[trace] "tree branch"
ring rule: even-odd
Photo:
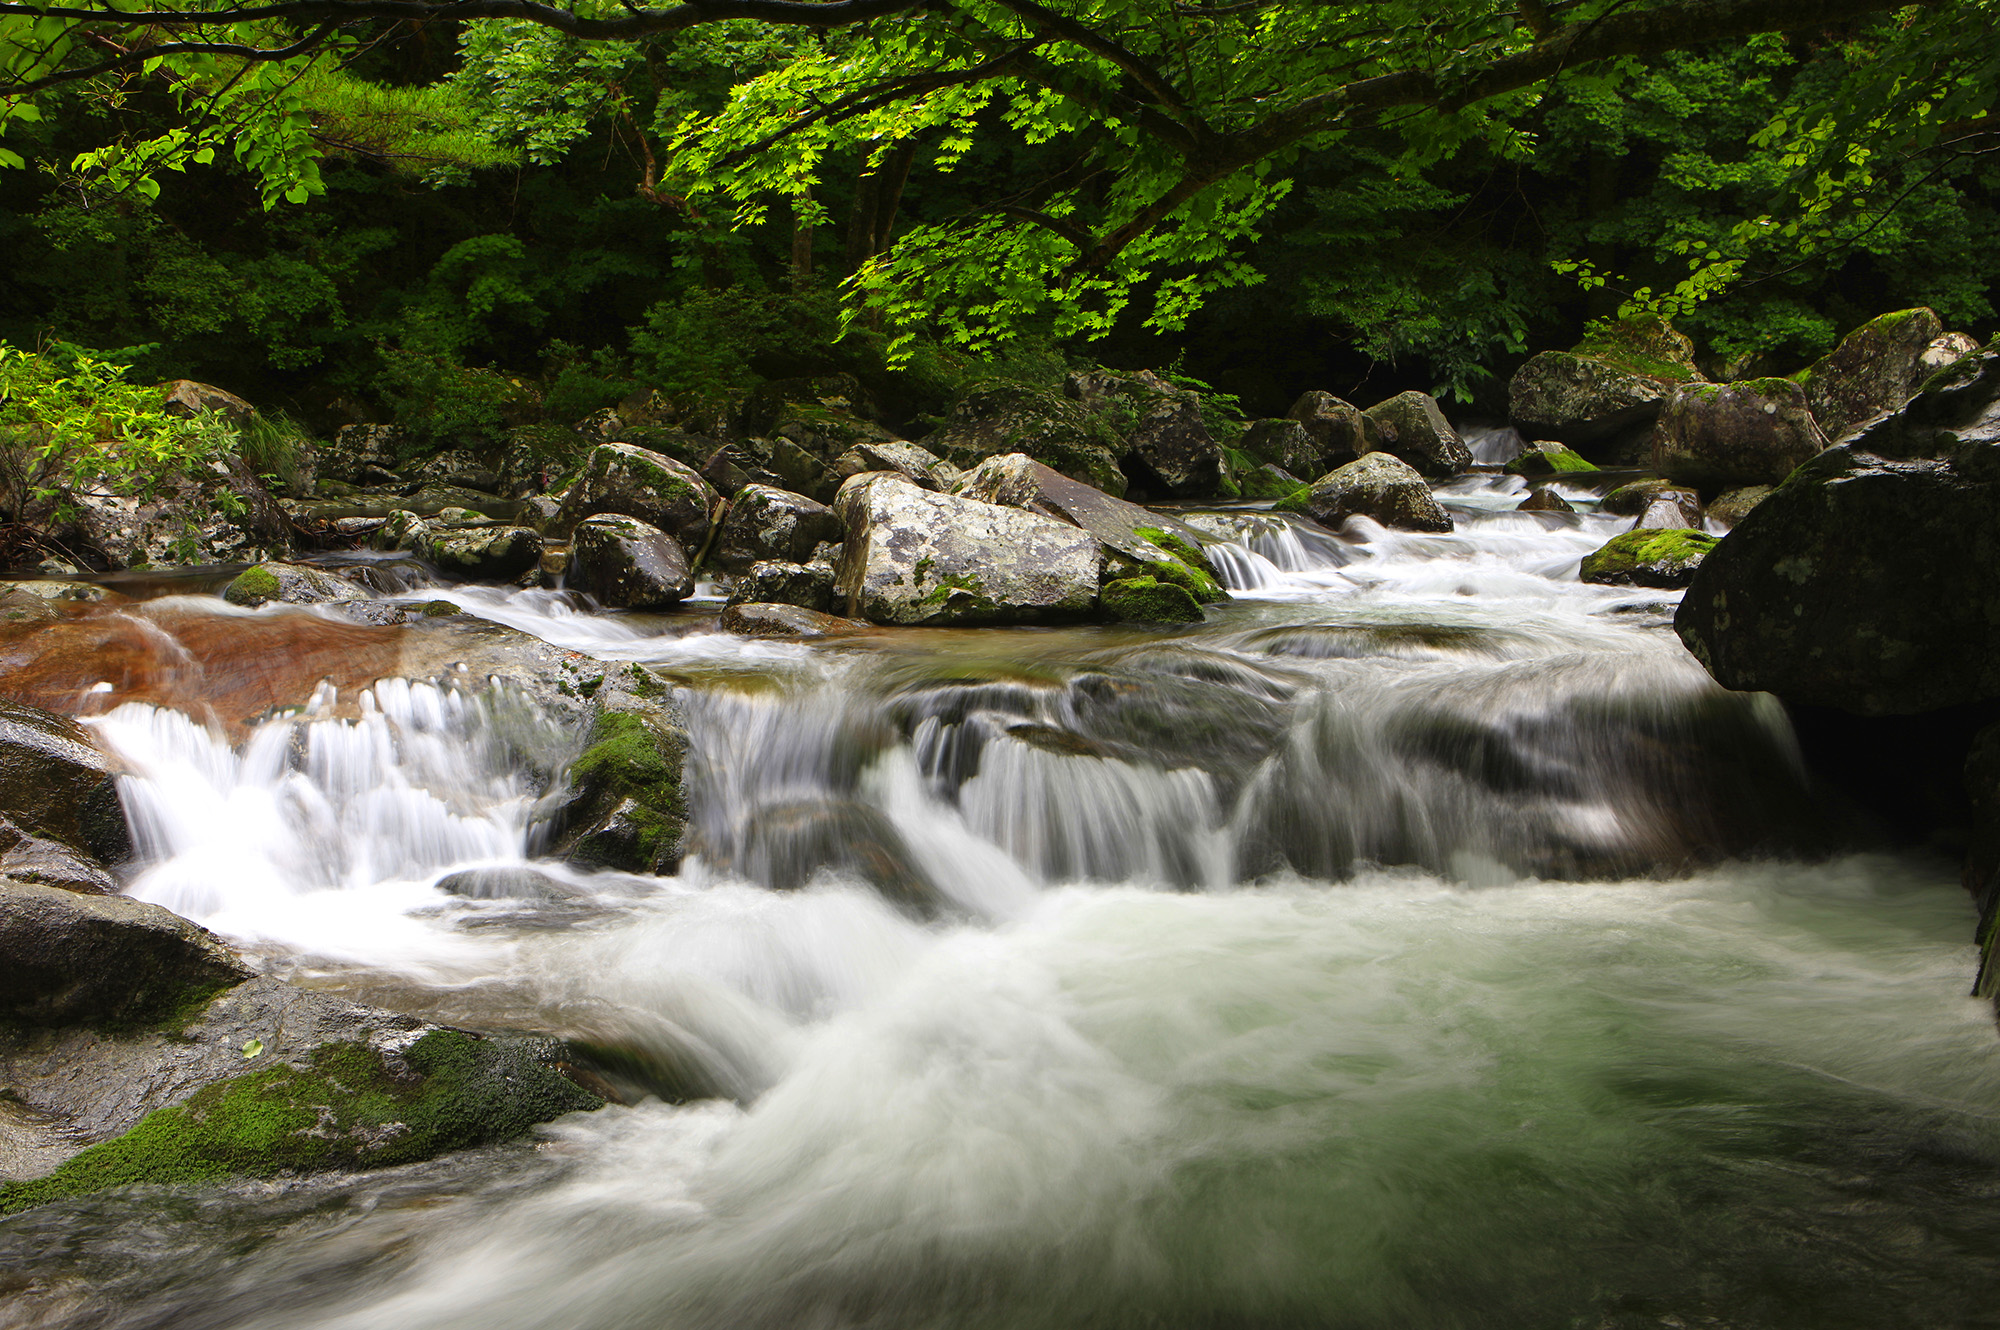
[[[127,50],[112,58],[92,66],[62,72],[39,79],[4,86],[5,95],[23,95],[61,84],[90,78],[142,64],[157,57],[193,53],[230,56],[253,62],[284,60],[310,52],[338,29],[338,23],[326,22],[295,44],[281,48],[262,48],[238,44],[185,41],[164,43]]]

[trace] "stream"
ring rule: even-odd
[[[578,736],[515,689],[388,681],[229,733],[154,700],[124,700],[86,721],[131,770],[122,787],[140,856],[127,890],[202,922],[290,980],[473,1029],[542,1031],[624,1048],[698,1099],[649,1099],[561,1119],[530,1140],[372,1174],[101,1193],[0,1220],[0,1326],[758,1330],[1127,1327],[1581,1330],[2000,1326],[2000,1037],[1971,986],[1973,910],[1949,861],[1867,848],[1849,811],[1812,786],[1777,702],[1717,689],[1671,631],[1675,593],[1582,585],[1577,561],[1630,522],[1592,511],[1603,483],[1559,486],[1580,513],[1517,513],[1522,481],[1480,473],[1438,487],[1459,531],[1413,536],[1354,519],[1339,538],[1251,510],[1193,512],[1235,597],[1194,628],[895,630],[809,644],[747,640],[714,630],[715,601],[672,615],[604,614],[561,592],[391,585],[385,595],[458,606],[614,668],[637,661],[678,685],[689,736],[687,862],[671,879],[586,871],[544,858],[535,815]],[[283,605],[245,612],[171,587],[140,607],[178,644],[223,616],[339,633],[332,617]],[[22,1276],[56,1291],[8,1306]]]

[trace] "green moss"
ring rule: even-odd
[[[252,605],[265,601],[278,599],[281,591],[279,578],[266,567],[259,565],[243,571],[224,591],[224,599],[230,603],[241,605]]]
[[[1314,488],[1309,483],[1300,485],[1273,504],[1273,510],[1309,516],[1308,502]]]
[[[1106,613],[1119,619],[1132,622],[1175,624],[1203,621],[1203,612],[1193,596],[1184,587],[1150,577],[1138,577],[1111,581],[1102,588],[1101,603]]]
[[[636,712],[603,712],[594,726],[585,750],[571,765],[570,778],[586,801],[604,810],[624,804],[624,815],[635,833],[635,849],[642,862],[653,866],[677,859],[679,839],[685,828],[687,812],[680,778],[684,754],[677,738],[661,731]]]
[[[567,1112],[600,1107],[601,1101],[525,1055],[457,1031],[434,1030],[393,1059],[365,1043],[335,1042],[316,1049],[308,1068],[277,1065],[207,1086],[184,1103],[150,1113],[126,1134],[83,1151],[43,1179],[0,1186],[0,1213],[9,1213],[69,1196],[138,1183],[196,1183],[229,1177],[387,1166],[429,1158],[447,1151],[518,1136],[533,1125]]]
[[[1177,534],[1153,527],[1134,527],[1134,534],[1163,551],[1164,558],[1146,561],[1146,572],[1157,579],[1171,582],[1184,588],[1200,603],[1211,603],[1229,598],[1220,584],[1207,570],[1207,557],[1198,547]]]
[[[1504,469],[1511,474],[1527,476],[1543,476],[1557,474],[1594,472],[1600,469],[1569,448],[1558,445],[1543,445],[1530,448],[1518,457],[1507,463]]]
[[[1260,466],[1244,473],[1240,478],[1241,497],[1252,500],[1271,499],[1285,499],[1295,492],[1298,484],[1294,479],[1278,474],[1268,467]]]
[[[1581,580],[1597,583],[1639,582],[1643,584],[1678,585],[1718,542],[1716,537],[1690,529],[1643,529],[1624,532],[1582,560]]]
[[[443,617],[460,613],[460,607],[453,602],[445,600],[437,600],[424,604],[421,615],[428,618]]]
[[[998,605],[987,592],[981,578],[969,575],[946,575],[938,578],[933,588],[917,601],[918,606],[937,608],[949,608],[956,614],[990,615],[997,611]],[[920,578],[924,571],[920,564],[919,571]]]

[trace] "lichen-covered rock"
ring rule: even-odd
[[[894,471],[925,489],[948,493],[961,477],[960,469],[922,447],[905,441],[894,441],[861,443],[841,454],[833,464],[834,472],[844,480],[867,471]]]
[[[1386,452],[1370,453],[1317,479],[1306,493],[1280,502],[1278,508],[1305,514],[1325,527],[1336,528],[1352,515],[1364,515],[1387,526],[1416,531],[1450,532],[1455,523],[1436,500],[1422,476],[1406,462]]]
[[[830,637],[848,636],[868,630],[868,625],[791,603],[743,602],[729,604],[717,619],[717,626],[723,631],[754,638],[786,640],[813,640]]]
[[[969,469],[990,456],[1020,452],[1075,480],[1114,495],[1124,495],[1128,483],[1118,463],[1123,441],[1097,418],[1061,395],[1015,384],[990,382],[975,386],[957,401],[940,430],[921,441],[927,449]]]
[[[1621,320],[1567,352],[1542,352],[1525,362],[1510,381],[1510,416],[1526,436],[1554,439],[1577,447],[1593,447],[1651,427],[1665,394],[1676,385],[1700,380],[1689,340],[1658,318]]]
[[[0,812],[27,836],[59,843],[105,865],[119,865],[131,856],[130,834],[117,790],[114,763],[93,745],[88,732],[70,718],[17,702],[0,700]]]
[[[748,602],[791,605],[821,613],[832,613],[839,600],[836,572],[830,564],[767,560],[754,564],[736,580],[729,597],[730,604]]]
[[[611,608],[654,609],[672,606],[692,594],[694,582],[686,554],[679,543],[661,530],[632,517],[604,514],[585,519],[573,531],[570,562],[565,576],[566,586],[593,596],[600,604]]]
[[[268,561],[249,568],[232,580],[223,592],[223,598],[231,604],[252,607],[272,602],[291,604],[320,604],[354,599],[361,591],[354,583],[324,570],[304,565]]]
[[[389,468],[397,464],[400,458],[415,448],[415,438],[403,427],[391,425],[357,424],[342,427],[336,431],[331,446],[321,452],[319,460],[319,474],[324,479],[354,483],[368,467]]]
[[[1684,528],[1636,529],[1618,535],[1582,560],[1580,572],[1581,581],[1606,585],[1625,585],[1669,589],[1686,587],[1717,540],[1705,533]]]
[[[1520,454],[1505,464],[1504,471],[1525,477],[1543,477],[1561,474],[1597,471],[1597,467],[1563,444],[1553,441],[1534,441],[1527,443]]]
[[[1775,487],[1770,485],[1756,485],[1728,490],[1706,506],[1705,513],[1707,520],[1717,523],[1726,530],[1734,527],[1760,502],[1774,492]]]
[[[1938,371],[1979,350],[1980,345],[1976,338],[1961,332],[1947,332],[1932,341],[1920,356],[1917,373],[1920,382]]]
[[[450,578],[474,581],[509,581],[539,566],[543,548],[542,535],[531,527],[504,525],[449,526],[429,523],[413,542],[412,551]]]
[[[841,593],[849,616],[884,624],[954,625],[1061,622],[1086,617],[1096,604],[1102,557],[1097,539],[1077,527],[1009,507],[925,491],[894,473],[866,473],[845,483],[834,505],[847,533],[841,560]]]
[[[1295,418],[1256,420],[1247,426],[1237,445],[1242,452],[1261,463],[1279,468],[1295,475],[1318,475],[1329,469],[1324,460],[1326,454],[1318,441],[1302,422]]]
[[[710,521],[720,497],[706,479],[690,467],[674,459],[627,444],[610,442],[593,448],[581,474],[561,497],[559,514],[551,534],[566,535],[583,519],[605,513],[635,518],[672,536],[685,550],[700,550],[707,541]]]
[[[639,873],[669,873],[679,864],[688,821],[683,786],[687,749],[686,732],[670,704],[636,705],[602,711],[594,723],[584,750],[567,768],[567,796],[550,822],[549,837],[557,856],[585,864]]]
[[[1203,548],[1199,532],[1175,518],[1153,512],[1067,477],[1021,453],[989,458],[964,477],[955,492],[964,497],[1025,510],[1077,526],[1095,536],[1117,567],[1180,584],[1202,604],[1226,599],[1216,569]]]
[[[1174,624],[1201,622],[1205,617],[1200,605],[1183,587],[1147,576],[1107,581],[1102,588],[1102,603],[1105,613],[1110,617],[1128,622]]]
[[[1908,715],[2000,697],[2000,499],[2000,350],[1990,346],[1935,378],[1901,410],[1874,421],[1804,465],[1739,521],[1704,565],[1676,616],[1676,628],[1689,648],[1725,687],[1773,692],[1786,699],[1866,715]]]
[[[1747,485],[1774,485],[1825,447],[1827,441],[1814,418],[1803,387],[1790,379],[1766,378],[1723,384],[1691,384],[1679,386],[1666,398],[1653,434],[1653,468],[1668,480],[1708,492]]]
[[[217,937],[163,908],[120,895],[89,895],[53,887],[0,880],[0,1021],[36,1026],[100,1023],[138,1023],[157,1019],[248,977],[251,972]]]
[[[1129,474],[1144,482],[1145,488],[1181,499],[1216,495],[1228,470],[1221,449],[1207,429],[1197,396],[1147,370],[1129,374],[1102,370],[1072,373],[1065,382],[1065,392],[1106,423],[1124,440],[1123,462]]]
[[[1834,350],[1809,367],[1800,377],[1814,415],[1828,440],[1841,441],[1852,430],[1878,414],[1900,407],[1916,390],[1925,374],[1922,362],[1926,350],[1944,333],[1942,322],[1932,309],[1920,307],[1881,315],[1849,333]]]
[[[754,484],[801,494],[824,504],[837,492],[841,479],[826,461],[808,452],[789,439],[755,436],[718,447],[705,461],[700,472],[720,493],[733,496],[746,486]]]
[[[1449,423],[1435,399],[1424,393],[1410,390],[1377,404],[1366,411],[1367,418],[1377,425],[1380,443],[1370,450],[1392,454],[1425,475],[1443,478],[1463,473],[1472,466],[1471,453],[1456,430]]]
[[[715,547],[715,564],[725,568],[741,568],[765,560],[805,562],[818,545],[842,539],[843,527],[831,508],[804,495],[760,484],[746,484],[734,494]]]
[[[1516,507],[1516,511],[1533,512],[1576,512],[1575,507],[1552,489],[1542,488],[1534,491]]]
[[[1286,466],[1302,475],[1320,475],[1356,459],[1367,452],[1383,450],[1379,425],[1357,407],[1323,390],[1312,390],[1301,395],[1288,412],[1288,418],[1301,424],[1313,440],[1318,454],[1315,465],[1302,469]]]

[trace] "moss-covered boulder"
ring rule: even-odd
[[[864,473],[845,484],[834,505],[847,532],[841,562],[841,594],[848,615],[880,624],[960,625],[1063,622],[1086,617],[1095,607],[1103,559],[1097,539],[1075,526],[1009,507],[925,491],[895,473]]]
[[[665,532],[687,550],[699,550],[706,544],[711,518],[721,497],[703,476],[682,462],[628,444],[610,443],[593,448],[581,473],[561,496],[558,516],[551,533],[564,537],[586,518],[602,514],[631,517]]]
[[[1380,440],[1370,448],[1395,456],[1426,476],[1445,478],[1463,473],[1472,466],[1471,453],[1434,398],[1422,392],[1408,391],[1371,406],[1365,414],[1376,425]]]
[[[1329,469],[1324,463],[1325,452],[1306,426],[1296,418],[1255,420],[1247,425],[1236,446],[1258,464],[1273,466],[1296,475],[1318,475]]]
[[[1917,390],[1925,374],[1924,353],[1945,331],[1935,311],[1920,307],[1881,315],[1847,334],[1837,347],[1798,376],[1813,412],[1828,440],[1841,441],[1852,430],[1878,414],[1898,408]]]
[[[1201,622],[1205,617],[1201,606],[1185,588],[1170,582],[1162,582],[1152,576],[1108,580],[1102,588],[1102,607],[1108,617],[1128,622],[1162,624],[1179,624]]]
[[[1815,420],[1803,388],[1789,379],[1763,378],[1724,384],[1683,384],[1667,396],[1653,434],[1653,469],[1670,481],[1708,492],[1748,485],[1774,485],[1826,446],[1826,439]]]
[[[573,531],[570,562],[565,577],[567,586],[590,595],[607,608],[658,609],[673,606],[693,593],[694,581],[687,556],[678,542],[655,527],[631,517],[606,514],[585,519]]]
[[[683,787],[687,747],[685,731],[668,703],[603,710],[594,723],[583,751],[567,768],[568,796],[550,823],[549,834],[558,855],[580,863],[640,873],[668,873],[679,865],[688,820]]]
[[[1738,523],[1704,564],[1675,618],[1680,637],[1723,685],[1864,715],[1907,715],[2000,698],[2000,493],[2000,349],[1990,346],[1935,378],[1900,411],[1878,419],[1803,465]]]
[[[538,567],[543,553],[543,536],[531,527],[499,524],[451,525],[429,524],[413,539],[412,552],[450,578],[468,581],[502,582],[512,580]]]
[[[990,381],[976,385],[955,403],[941,428],[921,441],[927,449],[969,469],[991,456],[1020,452],[1077,481],[1122,497],[1128,483],[1118,464],[1124,441],[1103,421],[1060,394],[1013,383]]]
[[[1554,439],[1586,451],[1616,447],[1623,438],[1645,435],[1657,416],[1664,396],[1675,386],[1702,379],[1694,365],[1691,342],[1661,319],[1642,318],[1617,321],[1593,333],[1572,350],[1543,352],[1525,361],[1509,383],[1510,416],[1526,437]]]
[[[1673,589],[1687,586],[1711,549],[1716,545],[1716,538],[1705,533],[1684,528],[1665,529],[1637,529],[1623,533],[1581,560],[1580,580],[1595,584]]]
[[[1556,441],[1532,441],[1525,446],[1521,454],[1504,465],[1505,472],[1521,476],[1537,478],[1565,474],[1591,472],[1598,470],[1596,466],[1568,447]]]
[[[1416,469],[1387,452],[1370,453],[1317,479],[1310,488],[1275,505],[1281,510],[1301,513],[1330,528],[1336,528],[1350,516],[1362,515],[1389,527],[1426,532],[1451,532],[1455,525]]]
[[[1303,393],[1287,413],[1287,418],[1299,423],[1313,441],[1317,454],[1314,464],[1302,469],[1286,466],[1301,475],[1319,475],[1356,459],[1364,453],[1383,450],[1379,426],[1359,408],[1327,391],[1314,390]]]

